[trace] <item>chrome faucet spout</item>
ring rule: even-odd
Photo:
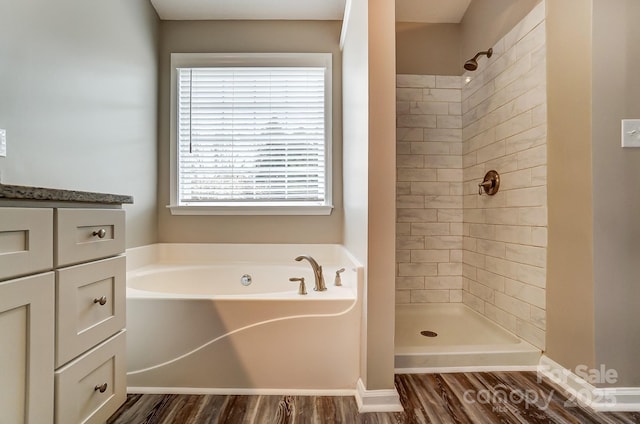
[[[324,279],[323,274],[322,266],[320,266],[314,258],[309,255],[302,255],[295,258],[296,261],[301,261],[305,259],[309,262],[313,270],[314,275],[315,279],[315,286],[314,291],[323,291],[327,290]]]

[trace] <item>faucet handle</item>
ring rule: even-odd
[[[298,277],[300,278],[295,277],[291,277],[290,279],[289,277],[289,281],[294,282],[300,282],[298,293],[298,294],[303,295],[307,295],[306,287],[305,285],[305,281],[304,277]]]
[[[323,273],[323,269],[322,266],[318,265],[317,274],[319,282],[319,284],[317,288],[314,289],[320,291],[325,291],[327,290]]]
[[[337,286],[342,286],[342,283],[340,273],[344,272],[346,268],[342,268],[336,271],[334,285]]]

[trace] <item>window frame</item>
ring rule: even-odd
[[[167,207],[173,215],[330,215],[333,209],[332,194],[332,104],[333,100],[332,85],[332,53],[171,53],[170,127],[170,203]],[[178,165],[177,84],[177,68],[218,67],[225,66],[317,66],[325,67],[325,194],[324,205],[294,205],[276,201],[259,205],[243,205],[239,203],[223,205],[180,205],[178,197]]]

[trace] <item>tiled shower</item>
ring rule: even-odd
[[[547,223],[546,112],[546,76],[545,11],[543,2],[493,46],[493,57],[479,59],[479,69],[461,76],[397,75],[397,208],[396,303],[447,303],[462,302],[539,348],[544,350]],[[494,196],[478,195],[478,185],[488,170],[496,170],[502,177],[499,192]]]

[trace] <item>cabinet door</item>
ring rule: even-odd
[[[50,272],[29,277],[0,282],[0,422],[23,424],[34,424],[49,423],[53,422],[54,355],[54,272]]]

